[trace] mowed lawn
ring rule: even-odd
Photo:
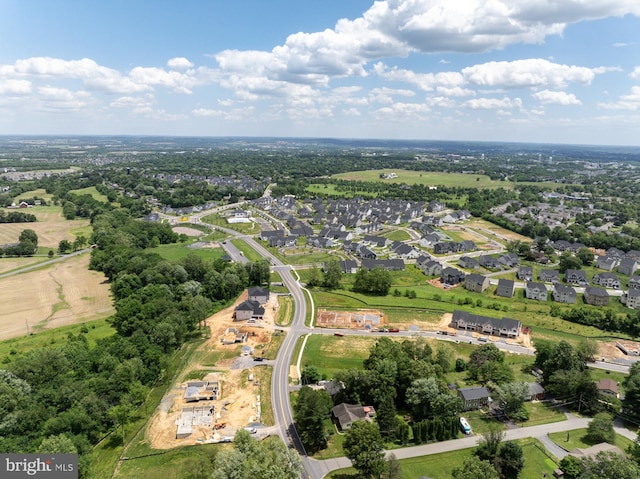
[[[6,339],[74,323],[79,323],[110,316],[114,311],[108,282],[102,273],[88,270],[90,254],[84,254],[37,270],[10,276],[0,279],[0,288],[4,294],[0,305],[0,339]]]
[[[350,172],[333,175],[332,177],[344,180],[371,182],[372,181],[386,183],[399,183],[429,185],[439,185],[447,187],[471,187],[481,189],[512,188],[512,184],[508,182],[493,181],[486,175],[455,173],[416,171],[389,169],[382,169],[380,170],[373,170]],[[389,179],[384,179],[380,178],[380,174],[390,174],[395,173],[397,177]]]
[[[400,460],[403,479],[419,479],[425,477],[432,479],[450,479],[453,469],[462,465],[464,461],[472,456],[475,448],[468,448],[455,451]],[[519,475],[518,479],[539,479],[543,477],[552,478],[556,463],[543,452],[544,448],[536,439],[527,439],[519,442],[523,450],[525,461],[524,468]],[[328,477],[347,479],[356,479],[355,470],[350,468],[332,472]]]

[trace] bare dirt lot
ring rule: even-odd
[[[172,228],[172,229],[175,233],[180,234],[185,234],[188,236],[193,237],[197,237],[203,235],[204,233],[194,228],[180,226]]]
[[[108,283],[102,273],[88,270],[89,255],[85,254],[53,265],[44,269],[10,276],[0,280],[0,287],[2,291],[2,301],[0,301],[0,340],[23,335],[41,329],[48,329],[105,317],[114,312]]]
[[[252,325],[245,321],[233,322],[233,312],[236,306],[247,299],[246,291],[232,306],[215,314],[207,319],[207,325],[210,329],[211,335],[210,339],[200,347],[198,353],[193,356],[198,359],[188,365],[169,392],[164,397],[157,411],[151,419],[146,432],[146,440],[154,449],[164,449],[210,441],[233,436],[236,430],[255,422],[262,422],[259,401],[261,386],[267,383],[271,368],[268,363],[254,361],[254,356],[261,356],[261,352],[270,341],[274,332],[274,318],[277,317],[278,307],[277,296],[272,294],[268,303],[264,305],[265,311],[265,318]],[[192,371],[210,370],[203,381],[221,381],[221,395],[219,399],[187,403],[184,398],[187,383],[186,376]],[[191,436],[176,440],[177,422],[184,407],[214,406],[214,412],[211,422],[206,425],[193,426]],[[254,355],[243,355],[242,351],[230,358],[218,360],[213,368],[198,361],[228,353],[248,345],[253,351]],[[221,338],[231,336],[226,334],[227,328],[236,328],[240,335],[247,333],[246,342],[225,345],[221,343]],[[219,429],[214,429],[214,423],[226,425]]]
[[[355,329],[372,328],[376,328],[383,325],[387,322],[384,315],[381,311],[377,310],[339,311],[330,311],[322,309],[317,311],[316,323],[317,327],[336,328]]]

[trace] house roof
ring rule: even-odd
[[[489,397],[489,393],[486,387],[473,387],[469,388],[462,388],[457,390],[462,396],[465,401],[472,400],[483,399]]]
[[[333,407],[332,412],[333,416],[338,420],[341,429],[355,421],[364,419],[376,411],[370,406],[364,406],[353,404],[342,403]]]
[[[616,393],[620,392],[619,391],[619,386],[617,382],[611,379],[607,378],[604,378],[599,380],[596,384],[598,390],[603,391],[612,391]]]
[[[269,296],[269,289],[264,288],[260,287],[252,287],[248,289],[248,294],[250,297],[253,296]]]
[[[584,457],[591,457],[596,455],[601,452],[612,452],[624,456],[624,452],[616,446],[606,443],[602,443],[594,445],[588,448],[576,448],[570,451],[569,454],[575,457],[581,458]]]

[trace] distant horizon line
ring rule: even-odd
[[[106,138],[115,138],[119,137],[130,138],[172,138],[187,139],[191,138],[214,139],[244,139],[297,140],[334,141],[381,142],[432,143],[466,143],[528,145],[563,146],[598,148],[613,148],[640,149],[640,145],[626,144],[564,143],[558,143],[538,141],[492,140],[414,139],[380,138],[364,137],[342,137],[320,136],[274,136],[226,135],[190,135],[168,134],[45,134],[33,134],[29,133],[11,134],[0,133],[0,138],[20,137],[25,138],[85,138],[89,137]]]

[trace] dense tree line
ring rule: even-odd
[[[199,335],[198,326],[203,319],[224,305],[250,284],[258,284],[265,280],[265,264],[241,266],[222,261],[208,262],[192,255],[177,264],[166,261],[148,248],[156,244],[175,242],[177,238],[168,225],[146,223],[135,219],[125,210],[115,210],[93,216],[94,232],[92,241],[100,246],[92,252],[91,267],[104,272],[111,282],[116,311],[111,321],[116,333],[91,346],[83,334],[69,337],[64,345],[51,345],[5,359],[0,379],[0,452],[33,452],[62,444],[67,450],[57,452],[80,452],[82,478],[89,468],[88,459],[93,445],[116,425],[122,426],[137,414],[136,409],[145,399],[149,389],[162,380],[168,364],[169,354],[191,338]]]
[[[36,222],[37,220],[35,215],[22,212],[18,211],[5,212],[4,210],[0,210],[0,223],[17,223]]]
[[[4,248],[0,248],[0,256],[4,255],[7,256],[31,256],[36,253],[38,245],[38,236],[32,229],[25,229],[20,234],[17,243],[6,246]]]

